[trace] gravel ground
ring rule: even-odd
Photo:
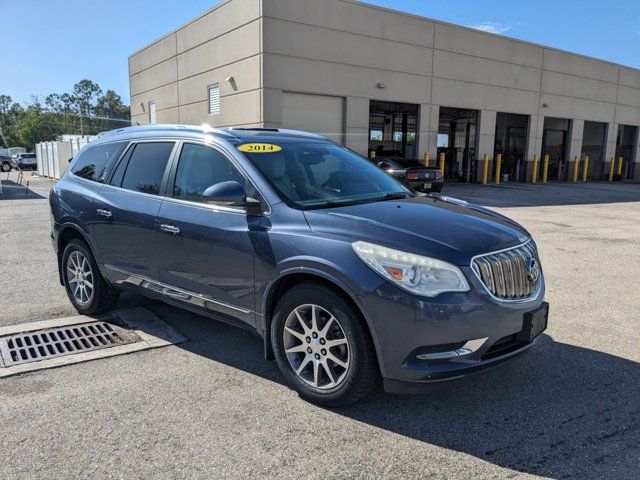
[[[377,392],[369,400],[342,410],[328,410],[305,403],[283,385],[274,363],[263,361],[261,344],[249,333],[133,295],[124,296],[123,305],[145,305],[191,340],[180,345],[0,380],[0,479],[136,478],[189,479],[267,477],[290,478],[531,478],[639,478],[640,447],[640,185],[590,184],[488,187],[447,185],[446,193],[491,206],[523,223],[537,239],[547,282],[547,298],[551,305],[550,328],[529,354],[508,365],[423,396],[396,396]],[[75,314],[57,280],[55,261],[48,238],[47,180],[33,179],[31,197],[12,199],[0,194],[0,326]]]

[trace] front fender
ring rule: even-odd
[[[260,310],[259,321],[265,343],[265,351],[268,352],[270,348],[270,334],[269,330],[270,320],[266,315],[268,308],[268,304],[275,289],[280,282],[288,276],[303,274],[319,278],[332,284],[348,296],[354,303],[361,313],[371,334],[382,374],[384,375],[384,366],[380,357],[381,351],[377,335],[375,331],[373,321],[362,300],[368,294],[376,289],[385,281],[354,255],[356,262],[350,263],[348,269],[337,264],[325,258],[306,256],[291,257],[277,265],[277,272],[259,293],[259,300]]]

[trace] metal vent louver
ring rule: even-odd
[[[5,367],[44,360],[51,358],[117,346],[137,342],[137,338],[122,328],[105,322],[98,321],[83,324],[36,331],[3,337],[0,338],[0,353]]]
[[[530,241],[522,245],[509,249],[475,257],[472,262],[472,268],[489,292],[498,299],[515,301],[526,300],[536,294],[542,278],[536,249],[534,242]],[[531,266],[533,262],[537,266],[539,275],[536,277],[531,275]]]

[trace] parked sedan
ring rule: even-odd
[[[377,166],[393,176],[407,186],[413,190],[424,193],[429,193],[434,192],[438,193],[442,191],[444,181],[442,173],[439,169],[426,167],[422,164],[415,160],[396,158],[387,158],[375,160]]]

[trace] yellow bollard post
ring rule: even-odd
[[[621,155],[618,159],[618,164],[617,175],[621,175],[622,173],[623,158]]]
[[[488,154],[484,154],[483,159],[483,163],[482,184],[486,186],[488,179],[488,166],[489,158]]]
[[[430,153],[428,152],[427,151],[424,155],[424,166],[428,168],[430,163]]]
[[[442,152],[440,154],[440,169],[444,178],[445,166],[445,154],[446,153]]]
[[[583,167],[582,178],[582,182],[586,182],[587,181],[587,177],[589,161],[589,157],[587,154],[584,158]]]
[[[549,155],[545,155],[544,157],[543,164],[542,179],[542,183],[546,184],[547,183],[548,173],[549,159]]]
[[[370,151],[370,157],[371,159],[375,159],[376,157],[376,151]]]
[[[611,182],[613,181],[614,170],[615,166],[615,158],[611,156],[610,161],[609,174],[608,181]]]
[[[572,179],[574,183],[578,181],[579,165],[579,157],[577,156],[575,156],[574,160],[573,177]]]
[[[533,164],[533,168],[531,178],[531,183],[537,183],[538,171],[539,158],[537,154],[534,157]]]
[[[498,185],[500,184],[501,168],[502,158],[502,154],[497,154],[496,161],[496,169],[495,180],[495,184]]]

